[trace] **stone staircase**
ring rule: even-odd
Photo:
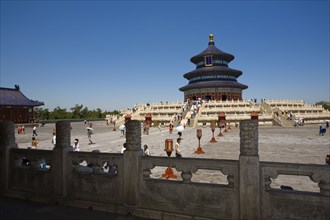
[[[279,112],[279,109],[277,108],[273,110],[270,105],[264,102],[262,103],[261,104],[261,108],[266,114],[270,114],[273,115],[273,124],[276,125],[286,127],[290,127],[294,126],[294,121],[290,120],[287,120],[286,115],[279,114],[277,118],[277,116],[274,116],[274,112]]]

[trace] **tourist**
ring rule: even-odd
[[[143,157],[144,156],[151,156],[150,152],[147,145],[144,145]]]
[[[75,151],[79,152],[80,150],[79,138],[78,140],[77,138],[74,140],[73,151]]]
[[[320,126],[319,129],[319,135],[325,136],[324,135],[326,132],[326,128],[323,128],[321,124],[318,126]]]
[[[91,135],[92,137],[93,131],[93,130],[91,126],[93,125],[91,123],[89,128],[88,126],[87,129],[87,134],[89,142],[89,145],[94,144],[94,142],[92,142]]]
[[[126,143],[124,143],[122,148],[121,149],[121,153],[123,154],[126,149]]]
[[[52,143],[55,148],[56,145],[56,134],[57,133],[53,132]]]
[[[32,136],[38,136],[36,130],[36,126],[33,127],[33,132]]]
[[[115,165],[111,165],[109,162],[106,168],[108,168],[108,174],[112,176],[116,175],[117,173],[117,166]]]
[[[169,134],[172,134],[173,128],[173,124],[174,123],[170,122],[169,127]]]
[[[175,145],[175,153],[177,158],[181,158],[182,157],[180,148],[181,138],[177,138],[177,141]]]
[[[25,134],[25,130],[24,125],[19,125],[18,128],[18,134]]]
[[[121,131],[121,135],[123,135],[124,137],[125,133],[126,126],[124,124],[120,126],[119,129]]]
[[[38,139],[34,137],[32,137],[31,146],[32,149],[37,149],[38,141]]]
[[[147,124],[145,124],[143,128],[143,132],[145,135],[149,135],[149,128]]]
[[[31,165],[30,160],[26,159],[28,158],[23,157],[22,160],[21,165],[24,166],[30,166]]]

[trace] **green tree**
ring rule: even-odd
[[[70,112],[69,114],[66,109],[67,108],[63,108],[63,109],[59,107],[56,107],[50,115],[50,119],[56,119],[54,120],[63,119],[68,119],[72,118],[72,113]]]
[[[79,105],[77,104],[73,107],[69,109],[72,111],[72,118],[75,119],[79,119],[84,118],[81,111],[83,107],[83,105]]]

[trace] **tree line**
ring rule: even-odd
[[[58,107],[54,108],[51,112],[48,108],[40,108],[38,107],[34,108],[34,117],[39,120],[50,120],[69,119],[96,119],[105,118],[107,114],[108,115],[118,115],[120,112],[116,110],[112,111],[113,112],[108,111],[104,111],[104,112],[99,108],[91,110],[81,105],[76,104],[75,106],[70,108],[70,112],[65,108]]]

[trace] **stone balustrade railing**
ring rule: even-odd
[[[263,101],[269,104],[277,104],[281,105],[286,104],[294,104],[303,105],[306,103],[302,100],[292,100],[288,99],[282,100],[278,100],[266,99]]]
[[[270,183],[271,185],[271,179],[276,179],[280,175],[289,175],[304,176],[308,176],[313,182],[317,183],[320,188],[320,194],[326,196],[330,196],[330,177],[329,166],[325,164],[326,165],[306,164],[283,163],[271,162],[261,162],[260,165],[261,169],[261,173],[263,173],[264,181],[266,190],[271,190]]]
[[[258,152],[258,122],[254,120],[240,121],[240,153],[239,160],[226,160],[187,158],[143,157],[141,146],[141,125],[139,121],[131,120],[126,123],[126,149],[123,154],[116,154],[93,152],[73,152],[70,145],[71,131],[69,122],[56,122],[57,142],[55,148],[51,151],[44,150],[18,149],[15,143],[15,136],[14,123],[7,121],[0,121],[0,195],[30,200],[96,209],[154,219],[285,219],[330,219],[330,166],[323,165],[265,162],[260,162]],[[320,187],[320,193],[274,189],[271,188],[271,181],[280,175],[307,176]],[[218,184],[193,181],[194,175],[201,170],[211,170],[227,175],[227,184]],[[156,178],[150,174],[157,167],[171,167],[179,172],[182,180],[174,181],[161,178]]]
[[[198,169],[211,170],[217,170],[221,171],[224,175],[228,175],[227,179],[229,187],[234,187],[234,178],[237,185],[238,177],[238,166],[237,161],[231,160],[219,160],[211,159],[183,158],[180,160],[176,160],[175,158],[153,157],[144,157],[142,160],[143,178],[146,180],[150,179],[151,169],[157,166],[164,166],[169,167],[176,168],[176,170],[181,172],[182,182],[185,183],[190,183],[193,175]]]

